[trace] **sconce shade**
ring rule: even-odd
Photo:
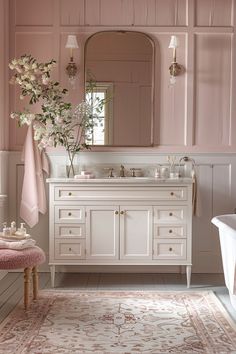
[[[169,49],[170,48],[176,49],[179,45],[179,41],[177,37],[178,36],[172,35],[171,38],[169,45]]]
[[[68,36],[65,48],[71,48],[73,49],[78,48],[78,44],[77,39],[75,35],[68,35]]]

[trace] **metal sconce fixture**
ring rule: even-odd
[[[179,43],[178,38],[174,35],[172,35],[171,38],[169,45],[169,48],[172,49],[173,49],[173,59],[172,63],[169,68],[170,74],[170,82],[171,84],[175,84],[176,80],[176,76],[180,74],[181,70],[181,66],[176,62],[176,49],[179,45]]]
[[[67,66],[66,69],[69,79],[69,81],[73,87],[75,85],[76,77],[78,69],[74,61],[73,56],[73,49],[77,49],[78,47],[77,39],[75,35],[68,35],[68,36],[65,48],[69,48],[70,50],[70,61]]]

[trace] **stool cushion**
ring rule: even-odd
[[[30,267],[38,265],[44,262],[45,262],[45,255],[44,251],[40,248],[36,246],[33,247],[21,250],[4,249],[0,249],[0,269],[17,269]]]

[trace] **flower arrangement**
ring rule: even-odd
[[[18,121],[19,126],[28,125],[32,124],[34,132],[34,139],[38,141],[38,145],[40,149],[48,147],[64,146],[67,152],[70,163],[70,167],[67,172],[68,177],[72,171],[74,175],[73,161],[75,156],[79,151],[90,148],[89,144],[94,125],[94,112],[99,112],[102,108],[103,102],[97,102],[97,107],[93,107],[88,102],[84,101],[80,103],[73,109],[72,104],[65,101],[65,97],[67,94],[67,89],[61,88],[58,82],[51,80],[51,72],[56,64],[55,59],[45,63],[38,63],[37,60],[30,55],[24,55],[17,59],[13,59],[8,66],[15,72],[11,79],[11,83],[18,85],[21,91],[20,96],[21,101],[28,97],[27,103],[29,107],[20,112],[12,112],[10,117]],[[28,109],[32,105],[35,105],[34,113]]]

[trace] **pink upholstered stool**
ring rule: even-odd
[[[42,264],[45,260],[45,254],[41,248],[36,246],[21,250],[4,249],[0,249],[0,269],[5,270],[17,269],[24,268],[24,306],[27,310],[29,303],[30,278],[32,272],[33,284],[33,299],[36,300],[38,295],[38,282],[37,265]]]

